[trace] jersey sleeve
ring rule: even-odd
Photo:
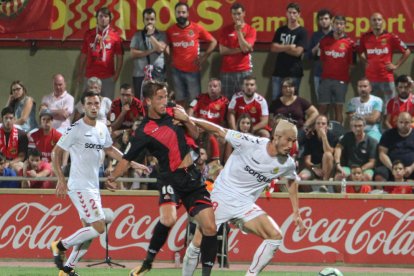
[[[259,144],[262,138],[256,137],[248,134],[242,133],[238,131],[232,130],[229,129],[225,137],[226,141],[227,141],[231,144],[235,151],[239,150],[239,151],[246,147],[257,145]]]
[[[147,138],[145,136],[142,131],[141,132],[139,127],[135,132],[135,135],[131,136],[129,148],[125,153],[123,156],[123,159],[130,161],[134,160],[146,146],[147,142]]]
[[[214,37],[204,28],[200,25],[196,25],[198,26],[199,33],[199,37],[201,39],[199,40],[206,41],[210,42],[214,40]]]
[[[105,137],[104,148],[110,148],[112,146],[113,142],[112,138],[111,137],[110,133],[107,127],[105,126],[104,125],[105,133]]]
[[[78,131],[76,131],[76,125],[71,125],[73,126],[68,127],[65,132],[60,139],[57,144],[60,147],[66,151],[69,151],[70,147],[74,144],[77,139],[77,135]]]
[[[299,178],[296,172],[296,167],[295,162],[292,157],[289,157],[289,163],[288,168],[285,173],[281,175],[281,177],[285,177],[287,179],[294,180],[298,181],[299,179]]]

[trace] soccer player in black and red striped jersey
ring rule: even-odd
[[[202,262],[203,270],[202,275],[210,275],[215,260],[217,249],[217,242],[215,220],[210,196],[201,180],[201,174],[194,164],[191,155],[191,151],[186,138],[186,132],[195,139],[198,135],[198,129],[181,106],[174,107],[172,117],[167,111],[168,92],[165,83],[149,82],[143,86],[143,92],[148,111],[146,116],[130,141],[131,146],[128,152],[123,156],[123,160],[119,162],[108,181],[113,181],[127,169],[131,160],[145,148],[159,160],[160,172],[157,179],[160,195],[160,220],[156,226],[148,248],[147,255],[142,265],[135,268],[129,275],[134,276],[141,275],[151,269],[154,258],[167,239],[169,230],[175,223],[177,219],[176,206],[180,199],[190,216],[194,217],[198,224],[203,235],[201,246]]]

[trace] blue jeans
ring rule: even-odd
[[[175,97],[176,101],[184,101],[184,100],[188,103],[197,97],[201,92],[201,77],[200,72],[184,72],[173,67],[172,70],[172,78],[174,87]]]
[[[282,82],[282,80],[285,78],[272,76],[272,102],[281,96]],[[299,89],[301,80],[301,76],[300,78],[294,77],[290,77],[293,81],[295,88],[295,95],[299,95]]]

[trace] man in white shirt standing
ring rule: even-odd
[[[263,241],[256,251],[251,265],[245,275],[257,275],[271,260],[275,252],[282,243],[282,234],[276,222],[263,210],[255,203],[264,188],[270,185],[274,179],[283,177],[287,180],[289,195],[293,210],[293,220],[302,233],[305,229],[299,211],[297,178],[295,160],[288,155],[297,138],[297,130],[295,125],[285,120],[280,121],[272,134],[271,139],[256,137],[233,130],[226,129],[202,119],[190,118],[196,125],[224,139],[233,145],[234,150],[215,182],[211,197],[215,210],[215,219],[217,228],[223,223],[229,221],[242,230],[259,236]],[[183,264],[183,275],[191,275],[196,268],[198,255],[197,240],[195,237],[187,249]]]
[[[56,74],[53,78],[53,89],[54,89],[52,93],[43,97],[42,102],[40,109],[48,109],[52,112],[53,118],[52,127],[62,133],[70,126],[70,118],[73,112],[74,106],[74,100],[73,96],[69,94],[66,90],[66,83],[63,74]]]
[[[56,195],[61,198],[65,198],[67,193],[77,210],[84,227],[80,229],[70,236],[58,241],[52,242],[51,249],[53,253],[56,266],[61,270],[60,274],[79,275],[73,270],[79,260],[87,251],[93,239],[97,237],[105,231],[105,216],[102,208],[99,187],[99,180],[98,176],[102,152],[117,160],[122,160],[122,154],[116,148],[112,146],[112,140],[109,132],[107,126],[103,123],[97,120],[100,107],[100,99],[99,94],[92,92],[87,92],[82,95],[81,101],[86,115],[66,130],[54,149],[52,155],[52,161],[54,172],[58,178],[58,182],[56,188]],[[65,151],[69,151],[72,162],[68,184],[66,181],[62,169],[62,158]],[[73,246],[73,250],[64,266],[63,261],[65,255],[65,251]],[[138,169],[148,170],[146,167],[135,163],[134,167]],[[108,186],[109,190],[115,187]]]

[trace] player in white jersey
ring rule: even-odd
[[[280,121],[272,134],[271,139],[257,137],[224,128],[201,119],[191,118],[198,126],[225,139],[232,144],[234,150],[215,182],[211,197],[215,210],[215,216],[217,228],[223,223],[230,221],[245,232],[249,232],[261,237],[263,241],[256,251],[255,255],[246,275],[257,275],[271,260],[275,252],[282,243],[282,233],[275,221],[255,203],[264,188],[270,184],[273,179],[283,177],[287,180],[289,195],[293,210],[293,220],[302,233],[305,229],[299,211],[296,166],[294,160],[288,155],[297,138],[297,131],[296,126],[285,120]],[[196,236],[187,249],[183,265],[183,276],[192,275],[197,265],[199,252],[198,248],[199,242]]]
[[[83,227],[70,236],[59,241],[52,242],[51,247],[54,257],[55,263],[60,270],[59,275],[78,275],[74,270],[75,266],[80,259],[87,251],[93,239],[97,237],[105,231],[105,218],[101,203],[101,199],[99,189],[99,170],[101,157],[104,152],[114,159],[118,160],[122,160],[122,153],[112,146],[112,140],[108,129],[105,124],[97,120],[100,107],[100,96],[94,92],[87,92],[82,95],[81,101],[85,111],[85,116],[79,120],[66,130],[54,149],[52,155],[52,162],[54,171],[58,178],[58,182],[56,188],[56,193],[58,197],[63,198],[68,194],[72,202],[78,211]],[[67,184],[62,169],[62,158],[65,151],[69,152],[71,160],[70,176]],[[74,247],[64,266],[63,263],[65,251],[71,247]],[[132,165],[137,169],[148,170],[145,166],[135,163]],[[108,189],[114,189],[115,187],[109,185]]]

